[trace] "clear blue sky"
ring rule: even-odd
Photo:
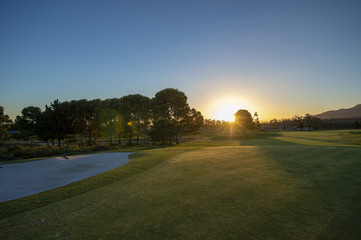
[[[307,113],[316,114],[327,110],[353,106],[361,102],[361,1],[338,0],[269,1],[248,0],[228,1],[213,0],[203,1],[141,1],[79,0],[39,1],[1,0],[0,8],[0,104],[13,119],[25,107],[30,105],[42,107],[56,99],[63,101],[77,99],[112,98],[137,93],[151,97],[158,91],[168,87],[177,88],[187,94],[190,105],[211,118],[219,106],[215,103],[232,96],[239,108],[247,108],[252,112],[257,111],[262,119],[285,117]]]

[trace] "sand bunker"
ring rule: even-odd
[[[108,153],[88,155],[82,155],[63,157],[58,157],[50,159],[28,162],[22,163],[6,164],[0,165],[0,202],[14,199],[34,194],[72,183],[101,173],[116,168],[125,164],[129,161],[128,155],[132,153]]]

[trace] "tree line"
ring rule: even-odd
[[[58,99],[45,106],[44,112],[39,107],[31,106],[27,107],[22,110],[21,115],[16,117],[15,122],[15,126],[21,133],[22,137],[26,140],[36,138],[48,144],[53,144],[57,143],[59,147],[62,142],[75,142],[79,144],[90,145],[97,144],[98,138],[104,138],[109,140],[111,144],[115,143],[122,144],[122,139],[126,138],[129,145],[135,140],[138,145],[141,140],[145,145],[149,145],[149,141],[173,144],[173,142],[178,144],[183,136],[196,134],[203,124],[203,117],[201,113],[195,109],[189,107],[185,93],[173,88],[167,88],[156,93],[154,98],[150,98],[139,94],[134,94],[116,98],[101,100],[99,99],[89,100],[84,99],[60,102]]]
[[[357,129],[361,128],[361,117],[355,118],[350,118],[328,119],[321,119],[313,116],[309,114],[305,114],[304,116],[295,115],[295,116],[291,118],[277,119],[273,119],[266,121],[260,122],[263,129],[270,129],[291,130],[322,130],[345,129]]]

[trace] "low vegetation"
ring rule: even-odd
[[[16,200],[0,203],[2,238],[7,239],[359,239],[361,232],[359,225],[361,221],[361,131],[329,131],[327,132],[294,132],[262,133],[245,136],[233,135],[229,132],[219,133],[209,133],[192,141],[171,147],[136,151],[130,162],[122,167],[60,188]]]

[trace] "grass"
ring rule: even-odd
[[[2,239],[359,239],[361,218],[361,135],[354,131],[330,131],[328,132],[304,132],[267,133],[254,137],[240,138],[225,134],[210,135],[176,146],[163,149],[140,150],[131,156],[131,161],[122,167],[70,185],[32,196],[0,204],[1,219],[0,224]],[[43,205],[36,205],[37,201],[43,201]]]

